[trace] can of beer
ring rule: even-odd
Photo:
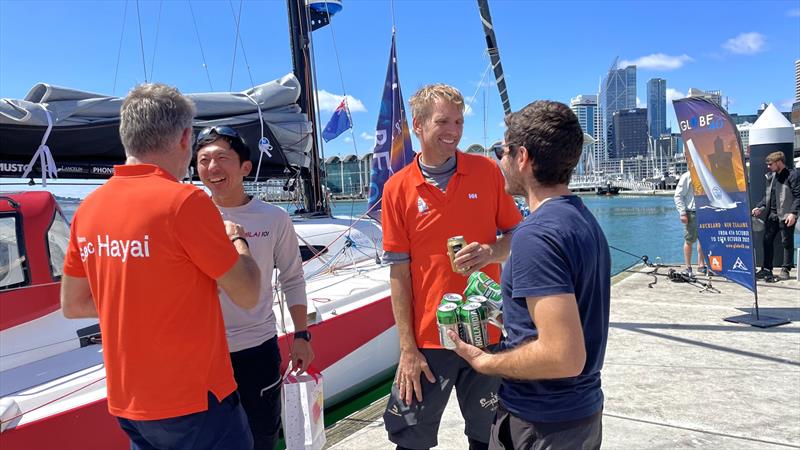
[[[458,311],[459,306],[453,303],[443,303],[438,307],[436,315],[437,322],[440,339],[440,344],[447,349],[453,349],[457,347],[447,334],[447,330],[452,330],[457,333],[459,333],[459,327],[457,309]]]
[[[479,303],[471,302],[461,306],[458,311],[458,318],[462,328],[464,337],[462,339],[466,342],[479,348],[485,348],[488,344],[487,317],[485,308]]]
[[[456,267],[454,260],[455,260],[455,255],[463,248],[467,245],[465,238],[462,236],[456,236],[448,239],[447,242],[447,249],[449,258],[450,258],[452,270],[455,272],[460,273],[460,271]]]
[[[464,294],[468,299],[470,296],[479,295],[484,296],[493,301],[498,302],[502,302],[502,297],[500,285],[487,275],[479,270],[470,274]]]
[[[455,293],[445,293],[442,298],[440,304],[452,303],[460,306],[463,302],[463,298],[461,294]]]

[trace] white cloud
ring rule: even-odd
[[[666,99],[668,103],[673,101],[674,100],[685,98],[688,95],[686,94],[673,88],[667,88],[666,91]]]
[[[638,96],[636,98],[636,107],[639,108],[645,108],[648,106],[642,102]]]
[[[776,103],[780,111],[791,111],[793,103],[794,103],[793,99],[786,99],[782,100],[778,100]]]
[[[472,116],[474,113],[473,109],[470,104],[465,104],[464,115],[465,117],[470,116]]]
[[[748,33],[742,33],[737,36],[726,41],[722,46],[725,49],[732,53],[739,54],[754,54],[763,51],[766,43],[766,36],[756,32],[750,32]]]
[[[655,54],[646,55],[634,60],[624,60],[619,63],[619,67],[625,67],[629,65],[636,65],[638,68],[656,70],[674,70],[680,68],[686,63],[693,61],[691,57],[685,54],[677,56],[673,56],[662,53],[653,53]]]
[[[353,139],[349,136],[347,136],[344,138],[344,142],[348,142],[349,143],[353,141]]]
[[[505,130],[507,127],[504,121],[502,121],[498,123],[498,127],[503,130]]]
[[[374,140],[375,136],[370,134],[366,132],[362,132],[360,135],[361,138],[368,141],[373,140]]]
[[[333,94],[324,90],[318,90],[317,93],[320,112],[334,112],[343,99],[342,95]],[[358,112],[365,112],[366,109],[361,101],[349,95],[347,97],[347,104],[351,113]]]
[[[795,8],[790,10],[785,14],[789,17],[800,17],[800,8]]]

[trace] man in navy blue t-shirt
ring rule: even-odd
[[[531,213],[517,228],[513,236],[511,254],[502,272],[503,318],[507,336],[499,353],[491,354],[462,342],[451,331],[451,337],[458,342],[456,351],[479,372],[504,378],[499,393],[499,405],[492,430],[490,449],[599,448],[601,444],[603,399],[600,376],[608,334],[610,294],[610,256],[607,241],[595,218],[578,197],[571,194],[568,188],[569,179],[580,157],[584,134],[575,115],[564,103],[537,101],[506,117],[505,144],[496,148],[508,193],[526,197]]]

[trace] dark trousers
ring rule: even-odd
[[[602,441],[602,411],[588,417],[568,422],[552,423],[536,423],[528,422],[512,414],[500,406],[497,410],[495,421],[492,427],[491,438],[489,445],[489,450],[558,450],[562,449],[589,450],[600,450]]]
[[[238,394],[234,392],[219,402],[215,395],[209,392],[208,397],[208,410],[172,418],[156,420],[131,420],[117,417],[121,427],[129,436],[132,450],[177,450],[202,449],[231,450],[248,450],[252,448],[253,441]]]
[[[281,398],[280,367],[281,359],[276,336],[258,346],[235,352],[230,354],[234,375],[254,440],[254,449],[259,450],[272,450],[275,446],[278,439],[281,422]]]
[[[384,423],[390,441],[396,444],[398,450],[409,449],[422,450],[437,446],[440,421],[454,387],[461,412],[465,422],[465,434],[468,438],[470,450],[486,450],[497,401],[497,391],[501,379],[478,373],[462,358],[452,351],[444,349],[420,349],[437,381],[431,383],[421,374],[423,402],[419,403],[413,398],[411,405],[406,405],[399,397],[397,386],[393,384],[384,417]]]
[[[794,266],[792,265],[794,247],[793,236],[795,225],[787,227],[783,221],[777,218],[773,219],[771,218],[765,221],[765,231],[763,239],[764,259],[762,267],[768,270],[773,270],[774,247],[773,243],[776,236],[780,233],[783,250],[783,255],[782,268],[789,270]]]

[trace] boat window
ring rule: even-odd
[[[301,256],[303,262],[307,261],[315,257],[316,255],[321,254],[323,255],[328,252],[327,246],[319,245],[299,245]]]
[[[24,261],[25,257],[20,245],[19,241],[21,237],[18,232],[17,216],[0,216],[0,290],[7,289],[24,285],[26,280]]]
[[[47,233],[47,240],[51,272],[54,279],[60,279],[63,271],[63,267],[69,239],[69,227],[65,218],[60,210],[56,209],[53,220]]]

